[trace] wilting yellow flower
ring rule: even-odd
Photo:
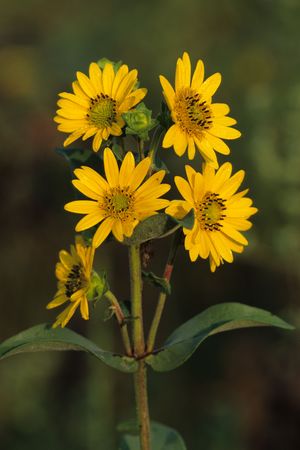
[[[56,317],[57,319],[53,326],[55,328],[58,326],[65,327],[79,306],[82,318],[88,321],[89,317],[89,312],[87,295],[91,285],[91,277],[94,255],[94,248],[85,245],[83,240],[80,236],[76,237],[75,246],[72,244],[70,253],[65,250],[59,251],[59,261],[56,266],[56,276],[58,280],[58,289],[52,301],[47,305],[47,309],[51,309],[59,306],[67,302],[70,302],[66,309]]]
[[[104,153],[104,167],[106,179],[92,169],[84,166],[74,171],[78,179],[73,181],[73,185],[82,193],[93,200],[83,200],[73,201],[64,205],[67,211],[86,215],[76,225],[76,231],[83,231],[101,222],[93,238],[93,246],[98,247],[104,241],[111,231],[118,241],[123,241],[124,236],[130,237],[139,222],[155,214],[159,210],[168,206],[170,201],[158,198],[170,190],[170,185],[161,183],[165,174],[164,169],[158,172],[142,183],[147,174],[151,164],[151,160],[148,156],[135,166],[134,156],[131,152],[127,153],[119,170],[116,158],[110,148],[105,148]]]
[[[160,81],[163,88],[163,94],[171,113],[172,119],[174,123],[169,129],[166,134],[163,141],[163,147],[168,148],[173,146],[175,151],[178,156],[182,156],[188,148],[188,159],[193,159],[195,155],[195,148],[197,147],[205,161],[212,165],[214,168],[218,168],[218,164],[215,151],[226,155],[230,153],[230,149],[222,139],[235,139],[240,137],[240,132],[230,126],[236,124],[236,120],[226,116],[229,112],[229,108],[227,104],[219,103],[212,103],[212,97],[218,88],[221,82],[221,77],[220,73],[216,73],[208,78],[204,82],[204,66],[202,61],[198,60],[195,70],[191,79],[191,63],[188,53],[185,52],[182,58],[178,58],[177,62],[175,78],[175,92],[171,85],[165,77],[160,76]]]
[[[110,135],[118,136],[122,134],[122,127],[126,124],[122,118],[122,114],[135,106],[143,99],[147,92],[145,88],[134,89],[137,82],[137,70],[128,71],[128,65],[122,65],[115,74],[113,64],[106,63],[103,70],[95,63],[91,63],[89,69],[89,77],[80,72],[77,72],[77,80],[72,85],[74,93],[68,93],[64,92],[59,94],[61,98],[58,102],[59,109],[54,119],[58,124],[58,130],[71,134],[64,142],[65,147],[81,137],[85,140],[93,136],[93,150],[98,151],[103,140],[107,140]]]
[[[180,177],[175,177],[175,183],[184,200],[174,200],[166,210],[166,213],[179,219],[183,217],[193,209],[195,219],[192,229],[183,228],[185,236],[185,247],[189,252],[191,261],[195,261],[199,256],[204,259],[209,258],[212,273],[224,261],[233,262],[233,252],[241,253],[248,242],[240,232],[248,230],[252,225],[248,218],[257,212],[257,208],[252,207],[252,199],[245,197],[247,190],[236,193],[244,178],[245,172],[241,170],[231,177],[232,167],[231,163],[225,163],[216,172],[210,165],[205,164],[203,174],[197,172],[190,166],[186,165],[186,173],[188,181]]]

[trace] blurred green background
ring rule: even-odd
[[[236,170],[244,168],[247,173],[245,187],[251,187],[251,195],[260,211],[254,219],[254,228],[248,234],[250,245],[242,255],[237,256],[234,264],[228,264],[211,274],[206,260],[191,264],[185,251],[180,252],[174,274],[173,293],[168,302],[159,339],[165,338],[173,328],[210,305],[223,301],[238,301],[268,309],[299,325],[300,209],[300,125],[300,4],[298,0],[197,0],[133,1],[1,0],[0,31],[0,126],[2,214],[0,341],[36,323],[53,321],[54,313],[44,308],[57,288],[53,270],[59,249],[68,247],[72,241],[75,218],[63,211],[63,204],[73,196],[67,163],[53,149],[62,145],[64,134],[57,132],[52,119],[56,108],[57,93],[69,89],[77,69],[87,72],[88,64],[104,56],[138,68],[141,85],[149,88],[147,103],[158,114],[162,95],[157,75],[163,74],[173,81],[176,58],[186,49],[195,63],[198,58],[204,59],[207,76],[219,70],[224,78],[215,100],[229,103],[243,136],[232,144],[231,160]],[[300,353],[299,334],[267,329],[254,329],[234,332],[211,338],[186,365],[176,371],[164,374],[150,373],[151,414],[154,419],[178,429],[191,450],[300,450]],[[117,446],[115,427],[118,422],[134,415],[133,394],[130,375],[117,373],[82,353],[25,354],[0,363],[0,447],[7,450],[115,450]],[[113,289],[125,298],[128,294],[126,248],[110,242],[99,251],[97,265],[106,267]],[[119,350],[119,336],[115,322],[103,322],[101,306],[95,310],[88,324],[74,319],[70,327],[95,339],[102,348]],[[163,268],[166,247],[155,245],[153,267],[159,272]],[[166,162],[178,172],[183,162],[170,151],[165,151]],[[146,307],[150,314],[156,301],[156,291],[147,290]]]

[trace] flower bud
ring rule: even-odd
[[[125,130],[127,135],[136,135],[143,140],[149,140],[148,132],[157,125],[157,121],[154,119],[152,119],[152,111],[148,109],[144,103],[140,103],[136,108],[123,114],[122,116],[125,121],[127,126]]]
[[[108,289],[109,289],[107,281],[106,272],[102,270],[99,275],[97,272],[93,271],[90,282],[90,286],[89,290],[87,294],[88,301],[96,301],[100,300]]]

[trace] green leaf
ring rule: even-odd
[[[176,219],[175,217],[171,216],[170,216],[175,223],[177,223],[183,227],[188,229],[192,229],[194,225],[194,211],[192,208],[191,210],[186,216],[181,219]]]
[[[0,360],[16,354],[21,353],[42,351],[63,350],[71,350],[84,351],[94,356],[109,366],[124,372],[135,372],[137,368],[137,362],[132,358],[115,354],[111,352],[102,350],[93,342],[71,330],[66,328],[59,328],[53,329],[49,324],[40,324],[24,331],[4,341],[0,345]]]
[[[177,431],[170,427],[161,424],[156,422],[151,422],[151,448],[154,450],[186,450],[185,444],[182,438]],[[136,421],[129,421],[119,425],[118,430],[122,432],[126,431],[128,433],[123,436],[119,450],[140,450],[140,446],[138,434],[138,427]]]
[[[175,229],[174,224],[170,216],[163,213],[159,213],[148,218],[138,224],[134,231],[133,235],[129,238],[125,238],[123,242],[126,245],[138,245],[151,239],[159,238],[164,236],[168,234],[171,230]]]
[[[63,148],[59,148],[55,151],[64,157],[68,162],[72,171],[84,165],[91,167],[98,171],[101,169],[101,165],[100,158],[96,153],[89,149]]]
[[[152,272],[150,272],[142,271],[142,274],[143,278],[151,284],[155,286],[161,288],[159,289],[168,295],[172,294],[171,293],[171,286],[169,282],[164,278],[163,277],[159,277]]]
[[[174,369],[184,363],[195,351],[202,342],[208,337],[214,334],[234,329],[261,326],[272,326],[290,330],[295,328],[268,311],[238,303],[223,303],[210,307],[185,323],[175,330],[166,341],[163,347],[155,354],[151,355],[146,358],[146,362],[156,371],[166,371]]]

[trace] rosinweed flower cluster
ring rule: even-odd
[[[241,170],[232,175],[232,164],[226,161],[219,167],[216,152],[227,155],[231,152],[225,140],[237,139],[241,133],[233,127],[237,121],[228,116],[229,106],[223,103],[213,103],[212,98],[221,83],[221,76],[218,72],[204,80],[204,63],[199,59],[192,74],[190,56],[186,52],[177,61],[174,88],[164,76],[160,76],[163,93],[169,111],[168,122],[173,124],[167,129],[163,129],[163,122],[152,118],[150,112],[142,102],[147,92],[146,88],[139,88],[137,70],[129,70],[127,65],[108,62],[90,63],[89,76],[77,71],[77,80],[72,83],[73,93],[61,92],[55,119],[59,130],[69,134],[63,145],[67,146],[80,138],[84,141],[92,137],[92,150],[97,153],[98,167],[85,165],[74,170],[73,186],[84,198],[67,203],[64,208],[70,212],[83,215],[75,227],[76,232],[81,233],[96,226],[90,243],[79,237],[70,252],[60,251],[60,261],[57,265],[58,291],[47,308],[53,308],[69,301],[68,307],[58,316],[54,326],[65,326],[78,307],[84,320],[89,318],[88,303],[94,295],[91,285],[94,252],[111,234],[120,242],[132,237],[138,224],[155,215],[165,213],[181,224],[185,236],[184,244],[192,262],[198,258],[209,259],[212,272],[225,261],[233,262],[233,253],[241,253],[248,242],[241,232],[248,230],[251,226],[250,217],[257,212],[250,198],[246,197],[248,190],[238,191],[246,173]],[[202,165],[197,158],[194,168],[189,165],[185,165],[186,179],[175,175],[175,183],[183,199],[169,201],[163,197],[172,187],[162,182],[167,171],[158,169],[157,160],[160,142],[156,135],[163,135],[162,148],[173,148],[177,156],[182,157],[187,150],[188,159],[193,160],[198,150],[204,161]],[[137,144],[137,150],[128,151],[124,141],[127,135],[133,136]],[[184,220],[192,211],[194,220],[192,227],[188,227]],[[147,140],[152,129],[154,136],[147,149]],[[117,155],[116,148],[121,149]]]

